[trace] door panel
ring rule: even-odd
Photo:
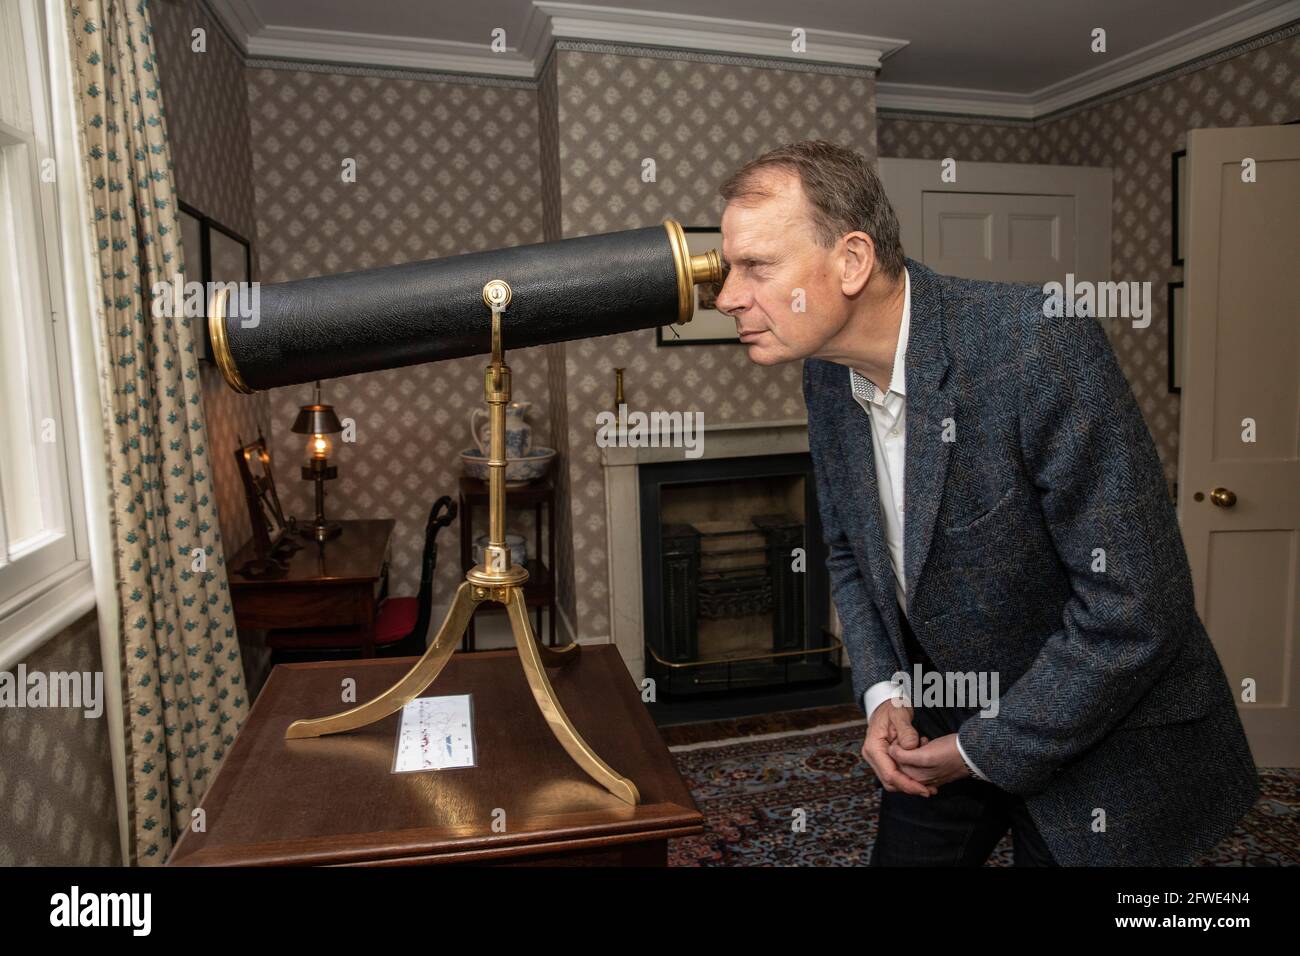
[[[941,192],[926,192],[923,197],[923,262],[940,273],[985,280],[1042,283],[1062,280],[1067,273],[1075,272],[1075,244],[1074,196]]]
[[[1235,691],[1256,762],[1268,766],[1300,766],[1300,557],[1300,453],[1300,314],[1292,286],[1300,234],[1300,126],[1193,130],[1188,134],[1189,212],[1186,276],[1186,362],[1181,393],[1179,511],[1200,612]],[[1255,160],[1255,182],[1242,182],[1242,159]],[[1254,682],[1256,700],[1241,701],[1243,683]]]

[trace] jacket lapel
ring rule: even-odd
[[[907,614],[911,621],[922,572],[929,554],[947,474],[953,441],[943,441],[945,430],[957,441],[953,397],[947,384],[948,354],[945,344],[942,293],[935,273],[910,259],[906,262],[911,280],[911,304],[909,334],[906,356],[904,519],[904,560],[908,601]]]
[[[880,514],[879,491],[874,462],[872,428],[868,414],[852,397],[848,366],[827,362],[828,375],[832,380],[829,392],[831,411],[838,425],[834,430],[840,451],[840,461],[847,471],[848,487],[854,490],[845,498],[856,506],[850,510],[860,519],[862,548],[868,559],[874,589],[880,608],[887,609],[897,605],[892,572]],[[853,539],[853,529],[847,526],[846,533]],[[886,615],[891,622],[894,615]]]

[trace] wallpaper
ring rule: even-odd
[[[716,190],[734,169],[765,150],[788,141],[822,137],[849,145],[872,159],[875,155],[874,78],[864,71],[745,65],[733,57],[674,59],[639,51],[605,52],[577,43],[563,44],[556,51],[562,227],[564,237],[649,226],[671,217],[691,226],[718,226],[723,206]],[[595,438],[597,413],[612,406],[615,367],[625,367],[625,394],[631,409],[703,411],[705,424],[800,418],[806,414],[801,391],[801,362],[766,368],[750,363],[742,346],[657,347],[653,329],[567,343],[564,348],[576,623],[582,639],[599,639],[610,634],[604,479]],[[642,159],[655,159],[656,181],[642,182]]]
[[[107,866],[121,863],[108,732],[107,716],[86,717],[83,710],[52,708],[0,708],[0,866]],[[96,614],[92,611],[38,649],[22,663],[29,672],[102,673]]]
[[[1178,457],[1179,397],[1167,391],[1167,283],[1183,280],[1183,268],[1170,265],[1172,185],[1169,154],[1185,147],[1188,128],[1277,124],[1300,118],[1300,36],[1293,35],[1054,119],[1034,125],[1009,126],[880,116],[880,155],[904,158],[954,158],[959,161],[1020,162],[1111,167],[1114,171],[1112,206],[1112,277],[1117,280],[1152,282],[1153,318],[1148,329],[1134,329],[1130,323],[1110,323],[1106,328],[1153,436],[1171,486],[1176,479]]]

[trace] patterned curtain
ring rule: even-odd
[[[248,703],[225,571],[217,560],[221,544],[201,402],[199,370],[191,336],[200,325],[185,318],[155,317],[150,289],[182,269],[177,202],[147,0],[70,0],[70,30],[103,295],[100,366],[119,604],[132,864],[162,864],[186,825],[247,714]]]

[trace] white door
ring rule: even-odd
[[[1070,273],[1078,280],[1104,281],[1110,279],[1110,234],[1111,170],[1107,167],[1088,167],[960,162],[947,166],[940,160],[912,160],[880,158],[879,173],[887,195],[898,216],[905,254],[942,274],[982,280],[1036,283],[1064,282]]]
[[[1268,766],[1300,766],[1300,405],[1300,313],[1293,286],[1300,249],[1300,125],[1190,131],[1188,138],[1190,204],[1185,282],[1187,327],[1181,391],[1179,513],[1195,585],[1197,604],[1235,691],[1256,762]],[[1242,701],[1243,682],[1254,682],[1255,702]],[[1243,160],[1253,160],[1254,182],[1243,182]]]

